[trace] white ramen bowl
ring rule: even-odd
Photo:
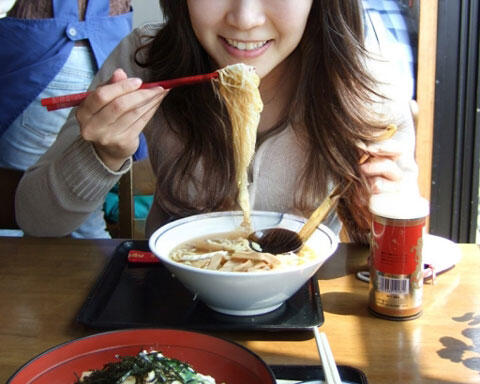
[[[176,262],[169,258],[170,251],[183,242],[208,235],[236,231],[243,219],[242,211],[228,211],[210,213],[191,216],[171,222],[157,229],[152,235],[149,240],[150,249],[164,264],[169,271],[188,289],[213,310],[226,314],[243,316],[263,314],[275,310],[300,289],[315,273],[319,268],[334,252],[338,245],[338,240],[334,233],[325,226],[319,226],[306,243],[311,248],[317,253],[317,258],[300,266],[277,271],[243,272],[229,272],[201,269]],[[298,231],[306,220],[298,216],[274,212],[260,211],[253,211],[251,215],[252,225],[255,230],[273,227],[280,227]]]

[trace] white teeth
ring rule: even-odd
[[[260,48],[265,45],[268,41],[254,42],[244,42],[228,39],[225,40],[232,46],[240,50],[254,50]]]

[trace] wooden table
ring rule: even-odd
[[[461,244],[462,260],[455,268],[438,277],[435,285],[424,286],[424,313],[419,319],[403,322],[388,321],[374,317],[367,310],[368,285],[356,279],[354,272],[365,266],[369,249],[340,243],[339,249],[321,269],[320,287],[325,317],[321,330],[327,333],[337,364],[353,366],[364,371],[371,383],[480,383],[480,248],[473,244]],[[96,332],[75,323],[75,317],[89,290],[120,240],[31,239],[0,238],[0,301],[1,305],[0,324],[0,382],[6,381],[18,367],[39,353],[57,344]],[[241,343],[256,352],[270,364],[320,364],[314,338],[299,338],[293,333],[255,333],[217,334]]]

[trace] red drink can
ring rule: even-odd
[[[370,268],[369,299],[369,310],[377,316],[393,320],[408,320],[420,316],[422,311],[423,283],[423,263],[422,256],[424,223],[429,213],[429,202],[418,195],[413,196],[395,193],[385,193],[371,196],[369,208],[372,214],[370,254],[369,264]]]

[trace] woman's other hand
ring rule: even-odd
[[[114,171],[119,170],[128,158],[134,154],[138,147],[140,134],[159,106],[168,91],[160,87],[145,89],[140,89],[142,82],[139,78],[128,78],[125,72],[121,69],[116,69],[108,84],[99,87],[89,95],[76,111],[76,117],[78,121],[82,137],[93,144],[98,155],[105,165]]]
[[[367,159],[360,165],[360,169],[367,178],[371,189],[371,193],[375,194],[387,192],[397,192],[403,190],[403,171],[396,162],[403,152],[401,145],[397,142],[393,140],[388,140],[382,142],[376,143],[366,146],[362,146],[362,150],[365,152]]]

